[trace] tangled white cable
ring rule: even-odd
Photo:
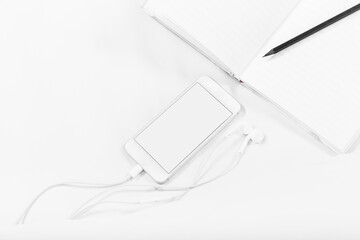
[[[223,172],[209,180],[200,183],[200,182],[206,174],[212,168],[213,164],[205,172],[201,173],[204,169],[204,166],[212,157],[220,145],[213,149],[209,157],[204,160],[199,168],[198,173],[191,186],[181,187],[166,187],[151,185],[145,185],[131,186],[133,192],[136,187],[138,191],[179,191],[182,193],[171,197],[153,200],[145,201],[128,202],[122,201],[106,201],[106,199],[123,191],[126,186],[113,187],[116,189],[110,189],[97,194],[80,207],[72,216],[71,219],[76,219],[80,218],[93,209],[100,205],[107,204],[138,204],[165,203],[181,199],[184,196],[191,190],[212,182],[224,176],[234,169],[238,165],[241,158],[250,142],[257,144],[260,144],[264,139],[264,134],[259,130],[248,124],[241,124],[240,126],[229,131],[224,137],[226,139],[230,139],[231,136],[238,135],[245,135],[245,138],[242,142],[235,157],[235,161],[229,164],[229,165]]]
[[[241,124],[240,126],[230,131],[223,137],[218,145],[212,151],[206,159],[202,162],[194,179],[191,186],[176,187],[153,185],[124,185],[138,176],[143,170],[138,164],[130,171],[128,176],[123,181],[112,184],[105,184],[83,183],[71,182],[58,184],[50,186],[37,195],[20,217],[17,224],[24,224],[31,209],[41,196],[50,190],[59,187],[87,188],[96,189],[107,189],[95,195],[78,208],[71,217],[71,219],[77,219],[82,217],[98,206],[105,204],[129,204],[138,205],[145,204],[166,203],[181,199],[184,196],[191,190],[212,182],[224,176],[235,169],[244,153],[246,148],[249,144],[251,142],[258,144],[262,142],[264,138],[264,134],[249,124]],[[235,160],[231,162],[221,173],[210,179],[205,181],[200,182],[212,168],[215,163],[214,161],[207,169],[205,166],[213,156],[216,151],[226,139],[232,139],[231,136],[236,136],[236,141],[240,135],[244,135],[245,137],[236,153]],[[105,201],[110,198],[110,197],[124,191],[137,191],[141,192],[148,191],[175,192],[180,192],[179,194],[170,197],[152,200],[142,201]]]
[[[111,188],[119,186],[124,184],[128,182],[134,178],[142,172],[144,170],[138,165],[137,165],[129,172],[128,177],[127,176],[124,180],[117,183],[111,184],[102,184],[92,183],[70,182],[66,182],[49,186],[41,192],[33,199],[29,205],[24,211],[20,218],[18,219],[17,224],[24,224],[29,213],[32,208],[39,199],[39,198],[52,189],[60,187],[82,188],[95,189],[100,189]]]

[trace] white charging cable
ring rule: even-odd
[[[133,185],[115,187],[99,193],[97,194],[86,202],[72,215],[71,219],[77,219],[81,217],[94,208],[100,205],[112,203],[127,204],[133,204],[137,205],[142,204],[148,204],[155,203],[168,202],[182,198],[185,195],[191,190],[212,182],[216,180],[225,175],[235,167],[227,167],[224,172],[211,179],[204,182],[200,183],[199,182],[206,174],[209,170],[202,173],[201,172],[204,168],[204,166],[213,156],[216,151],[223,144],[218,144],[212,151],[207,158],[203,160],[198,170],[198,173],[191,186],[177,187],[171,187],[155,185],[139,185],[131,186]],[[183,192],[175,196],[160,199],[144,201],[128,201],[130,202],[122,201],[104,201],[112,196],[125,191],[139,191],[137,192],[154,191],[166,192],[173,191],[179,191]],[[238,155],[237,159],[240,160],[241,154],[236,154]],[[222,139],[231,139],[226,136]],[[224,142],[221,138],[220,143]]]
[[[164,187],[151,185],[135,186],[129,186],[133,192],[135,188],[139,188],[143,187],[148,189],[137,189],[137,191],[182,191],[182,193],[171,197],[153,200],[145,201],[132,201],[128,202],[122,201],[104,201],[114,195],[127,190],[122,189],[120,190],[116,187],[115,192],[113,188],[103,192],[96,195],[84,204],[73,214],[72,219],[76,219],[83,216],[99,205],[108,204],[140,204],[163,203],[169,202],[181,199],[184,196],[191,190],[212,182],[224,176],[233,170],[238,165],[243,154],[250,141],[251,141],[257,144],[262,142],[264,138],[264,134],[260,131],[256,129],[252,126],[248,124],[241,124],[241,126],[231,131],[225,135],[225,138],[229,138],[231,136],[235,134],[240,130],[246,137],[242,142],[237,152],[235,161],[228,166],[223,172],[209,180],[199,183],[206,174],[213,166],[215,162],[213,162],[212,166],[203,173],[198,175],[198,177],[194,179],[193,185],[184,187]],[[220,145],[220,143],[212,152],[209,157],[204,160],[199,169],[199,174],[203,169],[203,167],[213,155]],[[122,188],[124,186],[119,186]],[[97,199],[96,201],[93,200]],[[94,201],[93,203],[90,202]]]
[[[229,164],[225,170],[216,176],[208,180],[201,182],[201,181],[211,169],[215,165],[215,160],[207,170],[205,166],[212,157],[223,141],[223,138],[221,141],[201,164],[195,177],[192,185],[183,187],[174,187],[154,185],[124,185],[143,172],[142,166],[137,165],[129,172],[127,177],[122,181],[117,183],[111,184],[80,183],[76,182],[67,182],[50,186],[37,195],[25,210],[19,219],[17,224],[24,224],[30,211],[40,197],[53,188],[64,187],[97,189],[108,189],[97,194],[84,203],[71,217],[73,219],[77,219],[83,216],[99,205],[112,203],[123,204],[133,204],[138,205],[142,204],[163,203],[171,202],[180,199],[184,196],[191,190],[210,183],[224,176],[236,168],[246,148],[250,142],[259,143],[263,140],[264,136],[260,131],[247,124],[246,125],[242,124],[240,127],[225,135],[224,139],[232,139],[228,137],[235,135],[241,129],[241,133],[245,135],[245,138],[237,151],[235,160]],[[143,192],[148,191],[171,192],[181,192],[181,193],[171,197],[145,201],[105,201],[110,197],[123,191],[136,191]]]
[[[122,191],[118,190],[107,195],[97,200],[95,203],[83,206],[75,212],[71,218],[76,219],[80,218],[89,212],[93,209],[101,205],[108,204],[119,204],[138,205],[153,204],[162,203],[166,203],[174,201],[179,200],[187,194],[191,190],[203,186],[212,182],[226,175],[231,171],[235,169],[236,165],[240,162],[241,156],[239,156],[235,162],[235,164],[230,165],[227,170],[223,172],[215,177],[209,180],[189,186],[181,187],[161,187],[157,186],[147,185],[127,186],[131,187],[131,191],[140,191],[138,192],[147,191],[172,192],[180,191],[181,193],[177,195],[165,198],[143,201],[104,201],[112,196]],[[140,189],[144,187],[146,189]],[[101,196],[103,193],[100,193]],[[201,180],[202,178],[198,179]]]
[[[51,190],[56,188],[63,187],[93,189],[100,189],[111,188],[123,185],[128,182],[135,178],[144,171],[140,165],[136,165],[128,174],[128,176],[122,181],[116,183],[110,184],[85,183],[79,182],[66,182],[58,184],[55,184],[48,187],[38,194],[32,201],[24,211],[19,219],[18,218],[17,224],[24,224],[30,211],[38,200],[46,193]]]

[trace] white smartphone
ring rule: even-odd
[[[126,143],[125,148],[129,155],[158,183],[164,183],[179,169],[201,148],[226,126],[239,112],[241,108],[240,104],[229,94],[213,80],[209,77],[203,76],[185,91],[160,114],[147,125],[134,137]]]

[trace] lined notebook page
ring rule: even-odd
[[[329,27],[285,50],[274,57],[262,58],[264,54],[277,45],[359,3],[358,1],[317,0],[319,1],[303,0],[271,39],[263,48],[259,54],[242,75],[241,79],[253,88],[281,107],[304,124],[313,132],[338,151],[342,152],[346,151],[358,136],[360,127],[360,11]]]
[[[167,18],[179,28],[198,43],[205,47],[210,54],[217,57],[230,70],[236,69],[237,73],[241,73],[259,51],[263,45],[270,37],[294,8],[299,0],[273,0],[269,1],[257,0],[155,0],[149,0],[145,6],[145,10],[158,17]]]

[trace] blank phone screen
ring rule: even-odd
[[[232,112],[229,110],[217,99],[198,82],[157,118],[152,122],[140,133],[135,137],[135,141],[168,173],[170,173],[205,141],[209,138],[211,134],[219,128],[232,116]]]

